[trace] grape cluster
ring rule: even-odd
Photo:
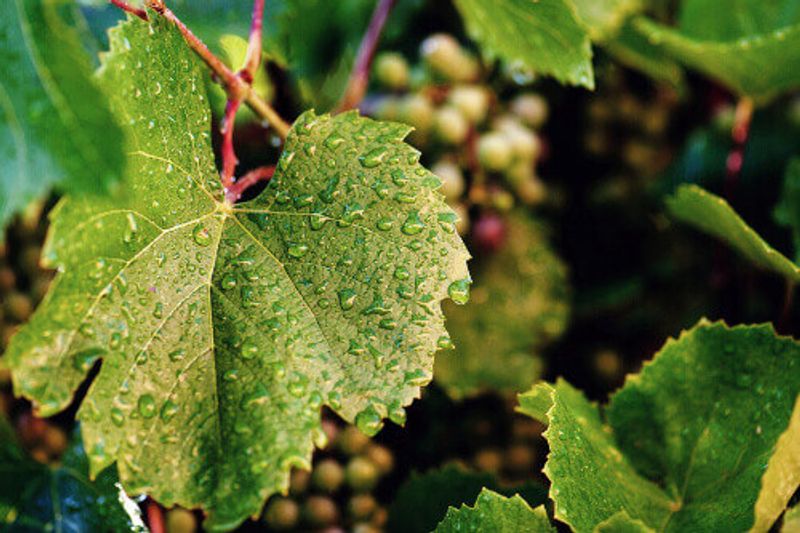
[[[374,492],[381,482],[394,468],[394,456],[389,449],[371,440],[352,426],[344,426],[330,418],[326,418],[322,424],[328,438],[328,445],[316,453],[312,471],[292,470],[289,494],[273,496],[266,505],[262,520],[270,531],[352,531],[358,533],[382,532],[388,513],[375,496]]]
[[[463,236],[469,234],[476,248],[490,251],[499,247],[505,236],[503,214],[519,203],[531,206],[540,205],[546,198],[546,187],[537,175],[537,163],[543,158],[545,147],[539,132],[547,119],[549,110],[546,100],[538,94],[520,87],[504,72],[497,73],[483,64],[450,34],[435,34],[425,38],[420,47],[420,63],[413,67],[399,53],[383,52],[376,59],[373,71],[376,86],[380,89],[366,100],[363,110],[379,119],[403,122],[415,128],[408,140],[423,152],[424,161],[441,180],[443,193],[460,218],[458,229]]]

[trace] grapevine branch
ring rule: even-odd
[[[236,74],[221,60],[165,5],[164,0],[147,0],[147,6],[173,24],[180,32],[189,46],[204,62],[224,86],[228,97],[225,111],[221,126],[222,140],[221,154],[222,158],[221,180],[228,199],[234,201],[240,198],[246,187],[261,179],[268,179],[273,173],[263,169],[257,169],[238,180],[234,180],[235,169],[238,163],[233,144],[233,132],[236,114],[243,101],[259,116],[266,121],[283,140],[287,137],[290,126],[273,108],[252,90],[252,83],[261,62],[262,54],[262,36],[264,0],[254,0],[253,14],[246,57],[242,67]],[[144,20],[149,20],[147,11],[132,6],[123,0],[109,0],[113,5]]]
[[[369,73],[378,43],[388,17],[397,0],[378,0],[367,30],[360,45],[354,66],[345,92],[337,109],[339,112],[348,110],[358,106],[366,92],[369,77]]]

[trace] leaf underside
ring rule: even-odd
[[[523,531],[533,533],[548,533],[557,531],[550,523],[543,506],[533,509],[518,495],[506,497],[484,488],[479,495],[473,507],[463,505],[459,508],[450,507],[445,517],[435,529],[435,533],[491,532],[502,533],[517,533]]]
[[[438,191],[439,180],[418,163],[419,154],[402,141],[409,129],[397,124],[376,122],[348,112],[334,118],[306,113],[293,126],[274,177],[258,199],[232,207],[223,200],[210,142],[210,120],[201,66],[170,25],[155,16],[150,24],[133,19],[111,31],[111,52],[102,59],[101,80],[125,129],[130,160],[124,192],[107,200],[64,199],[54,211],[43,260],[60,271],[46,299],[28,325],[13,338],[5,359],[13,371],[15,391],[31,399],[43,417],[63,409],[96,361],[103,363],[78,413],[94,474],[116,461],[122,483],[130,493],[147,493],[166,506],[201,507],[209,512],[206,528],[229,529],[259,511],[266,497],[287,488],[291,466],[309,467],[313,444],[323,442],[319,409],[324,403],[369,434],[380,430],[384,416],[402,424],[405,407],[431,378],[434,351],[447,338],[439,302],[450,295],[464,302],[468,293],[467,251],[454,229],[455,216]]]
[[[543,383],[520,397],[520,411],[539,417],[550,399],[545,419],[549,426],[545,434],[551,450],[544,470],[552,483],[550,493],[557,517],[579,531],[590,531],[623,510],[629,518],[657,531],[718,531],[768,530],[800,483],[794,463],[798,452],[784,442],[797,436],[795,401],[800,391],[800,346],[791,339],[777,337],[770,326],[728,326],[703,321],[678,339],[669,341],[639,375],[629,377],[624,387],[612,397],[603,417],[599,409],[563,380],[552,386]]]
[[[455,399],[491,390],[515,393],[523,391],[541,376],[542,362],[535,354],[564,331],[569,316],[569,291],[565,266],[551,249],[543,227],[520,210],[507,216],[507,235],[502,249],[473,267],[473,284],[469,306],[444,305],[448,328],[456,349],[441,352],[436,359],[434,377]]]
[[[123,169],[122,135],[92,75],[88,54],[83,50],[78,32],[63,13],[70,6],[65,0],[9,0],[0,11],[0,155],[5,163],[0,170],[0,228],[16,213],[37,197],[43,195],[54,185],[64,190],[92,192],[101,191],[120,177]]]
[[[512,64],[517,62],[537,74],[552,76],[560,82],[594,89],[594,78],[591,61],[592,51],[588,33],[578,18],[574,5],[565,0],[498,0],[491,2],[480,0],[456,0],[456,5],[464,19],[467,30],[486,53],[498,56]]]

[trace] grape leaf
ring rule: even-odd
[[[44,303],[12,340],[6,355],[17,393],[30,398],[43,416],[62,410],[97,359],[103,363],[78,412],[93,473],[116,461],[123,485],[132,493],[148,493],[164,504],[207,509],[207,528],[227,529],[258,513],[267,495],[286,489],[291,466],[309,467],[313,444],[323,442],[319,409],[324,403],[369,434],[379,431],[384,417],[403,423],[405,406],[419,395],[419,387],[430,381],[435,347],[448,339],[439,302],[448,296],[463,302],[468,298],[467,251],[454,229],[455,216],[438,191],[439,180],[418,163],[419,153],[403,142],[409,127],[361,118],[355,112],[332,117],[307,112],[293,125],[275,174],[265,191],[252,202],[232,206],[223,200],[210,142],[210,121],[202,68],[174,28],[156,16],[150,24],[132,19],[111,31],[111,52],[104,57],[101,80],[127,129],[129,161],[124,192],[105,201],[68,197],[55,208],[43,260],[60,271]]]
[[[531,505],[543,504],[547,498],[546,491],[542,485],[532,482],[521,486],[500,488],[497,479],[492,474],[470,471],[455,465],[448,465],[440,469],[428,471],[423,474],[413,474],[398,490],[392,502],[387,523],[387,531],[401,533],[411,531],[432,531],[445,514],[449,506],[456,506],[464,502],[475,501],[482,489],[486,488],[506,496],[520,495]]]
[[[565,0],[498,0],[490,3],[480,0],[455,0],[470,35],[481,45],[485,53],[498,56],[511,63],[519,62],[537,74],[550,75],[560,82],[594,89],[594,78],[591,61],[592,53],[589,35],[578,18],[574,5]]]
[[[92,78],[90,60],[82,47],[79,34],[60,8],[67,3],[62,0],[13,0],[5,4],[0,15],[0,155],[4,162],[0,171],[0,226],[37,196],[44,194],[54,185],[67,190],[100,191],[120,177],[123,167],[122,136],[100,91]]]
[[[602,1],[592,0],[573,0],[579,18],[586,27],[592,40],[598,42],[604,41],[614,36],[621,28],[626,19],[630,16],[641,11],[643,7],[642,0],[606,0]]]
[[[764,102],[785,91],[800,86],[800,10],[796,9],[796,0],[778,0],[770,3],[759,0],[737,0],[734,5],[719,10],[718,0],[692,0],[683,3],[679,28],[671,28],[643,18],[636,21],[636,26],[651,42],[688,67],[694,68],[723,84],[738,94],[752,97],[760,102]]]
[[[781,529],[781,533],[796,533],[800,532],[800,505],[795,505],[786,511]]]
[[[780,199],[774,210],[774,217],[778,223],[791,229],[792,233],[795,255],[795,264],[800,258],[800,158],[794,158],[790,163],[785,174],[782,192]]]
[[[518,495],[508,498],[484,488],[479,495],[473,507],[463,505],[457,509],[453,507],[449,508],[445,517],[435,529],[436,533],[474,532],[489,531],[500,533],[516,533],[522,531],[534,533],[543,532],[555,532],[556,530],[550,523],[543,506],[533,509]]]
[[[639,375],[629,377],[624,387],[613,396],[604,414],[562,379],[554,385],[538,384],[531,392],[521,395],[519,411],[540,417],[545,399],[551,400],[544,420],[549,426],[545,433],[551,450],[544,471],[552,482],[550,494],[555,503],[555,516],[579,531],[591,530],[620,511],[657,531],[766,530],[774,522],[800,483],[797,446],[800,382],[800,346],[791,338],[777,337],[770,326],[729,326],[704,321],[665,345]]]
[[[749,226],[742,220],[724,199],[714,195],[695,185],[683,185],[678,188],[674,195],[668,197],[666,201],[668,209],[674,217],[706,233],[724,241],[747,259],[759,267],[782,275],[788,279],[795,281],[800,280],[800,270],[793,262],[771,247]]]
[[[569,292],[565,266],[550,248],[545,232],[541,225],[521,211],[510,213],[506,220],[507,234],[503,248],[472,268],[475,281],[469,306],[444,305],[449,329],[456,351],[443,351],[436,359],[434,376],[452,397],[459,398],[490,390],[521,392],[540,376],[543,361],[533,353],[564,332],[569,314]]]
[[[648,527],[641,521],[632,519],[625,511],[620,511],[608,519],[600,523],[596,528],[594,533],[650,533],[656,531]]]
[[[4,416],[0,415],[0,517],[0,528],[7,532],[38,531],[55,531],[67,533],[78,533],[84,531],[146,531],[137,506],[119,487],[114,469],[106,469],[93,480],[89,480],[89,464],[79,439],[76,438],[65,453],[60,466],[51,467],[35,462],[26,455],[17,442],[13,430]]]

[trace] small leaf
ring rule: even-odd
[[[480,44],[485,52],[495,55],[512,64],[518,62],[536,74],[549,75],[563,83],[582,86],[590,89],[594,89],[594,79],[591,61],[592,54],[589,36],[579,20],[574,6],[566,0],[498,0],[491,2],[480,0],[456,0],[456,4],[472,37]]]
[[[413,474],[408,481],[401,485],[392,501],[387,524],[387,531],[399,533],[414,531],[433,531],[450,506],[455,507],[462,503],[475,501],[482,489],[487,488],[507,496],[518,493],[531,505],[543,504],[547,498],[546,489],[537,483],[531,483],[518,487],[500,489],[497,479],[490,474],[469,471],[454,465],[448,465],[441,469],[429,471],[422,474]]]
[[[481,492],[473,508],[463,505],[459,508],[449,508],[445,517],[435,529],[435,533],[454,533],[491,531],[498,533],[517,533],[523,531],[533,533],[541,533],[555,532],[556,530],[550,523],[543,506],[533,509],[518,495],[508,498],[484,488]]]
[[[641,18],[634,24],[651,42],[688,67],[696,69],[723,84],[736,93],[764,102],[783,92],[800,86],[800,21],[793,5],[794,0],[781,0],[774,2],[759,0],[743,0],[730,9],[720,9],[718,0],[691,0],[683,4],[680,28],[675,29]]]
[[[55,209],[43,257],[60,272],[32,321],[13,338],[6,354],[16,392],[33,400],[39,412],[48,416],[66,407],[96,359],[103,363],[78,412],[94,473],[116,461],[122,483],[131,493],[147,493],[167,506],[202,507],[208,511],[207,527],[227,530],[260,511],[266,496],[287,489],[290,467],[309,467],[314,444],[324,442],[319,409],[325,404],[369,434],[379,430],[386,416],[402,422],[404,409],[430,380],[437,340],[446,333],[440,301],[448,297],[448,288],[468,284],[467,252],[452,223],[454,217],[438,190],[439,180],[419,164],[419,153],[403,142],[409,127],[377,122],[349,113],[332,117],[306,112],[293,125],[274,176],[258,199],[233,206],[223,199],[210,141],[211,122],[203,82],[206,73],[174,27],[157,16],[149,24],[134,18],[111,31],[111,52],[104,57],[101,80],[127,127],[127,152],[131,154],[123,192],[103,201],[68,196]],[[412,232],[404,224],[416,220]]]
[[[123,169],[122,135],[92,75],[89,57],[82,47],[75,21],[64,16],[70,4],[63,0],[11,0],[5,4],[0,15],[0,151],[5,159],[0,171],[0,227],[35,198],[45,193],[53,186],[70,191],[99,192],[119,178]],[[81,17],[77,10],[68,12],[74,17]]]
[[[93,480],[89,480],[89,465],[78,436],[66,452],[59,467],[49,467],[38,463],[27,457],[17,442],[13,431],[6,419],[0,414],[0,521],[4,531],[55,531],[66,532],[93,531],[146,531],[137,506],[120,488],[114,468],[106,469]]]
[[[490,390],[519,393],[541,376],[542,360],[535,354],[564,331],[569,315],[569,290],[565,266],[551,249],[542,226],[523,212],[509,213],[506,222],[507,234],[503,247],[473,268],[475,281],[471,290],[470,302],[467,306],[444,305],[448,328],[455,350],[445,349],[437,356],[434,376],[452,397],[459,398]]]
[[[746,530],[766,531],[777,518],[800,483],[797,447],[800,411],[796,401],[800,392],[800,345],[790,338],[777,337],[770,326],[741,326],[730,328],[720,323],[701,322],[678,339],[668,341],[652,362],[646,364],[639,375],[630,377],[603,412],[563,380],[550,387],[538,386],[520,397],[520,411],[539,417],[549,395],[545,434],[551,450],[544,470],[552,483],[550,494],[555,503],[555,516],[579,531],[591,531],[623,510],[631,519],[657,531]]]
[[[782,275],[792,281],[800,281],[800,270],[794,263],[779,252],[770,247],[760,236],[739,217],[726,201],[694,185],[685,185],[678,188],[675,194],[667,199],[667,207],[672,215],[683,222],[687,223],[708,234],[723,240],[750,261],[759,267]]]

